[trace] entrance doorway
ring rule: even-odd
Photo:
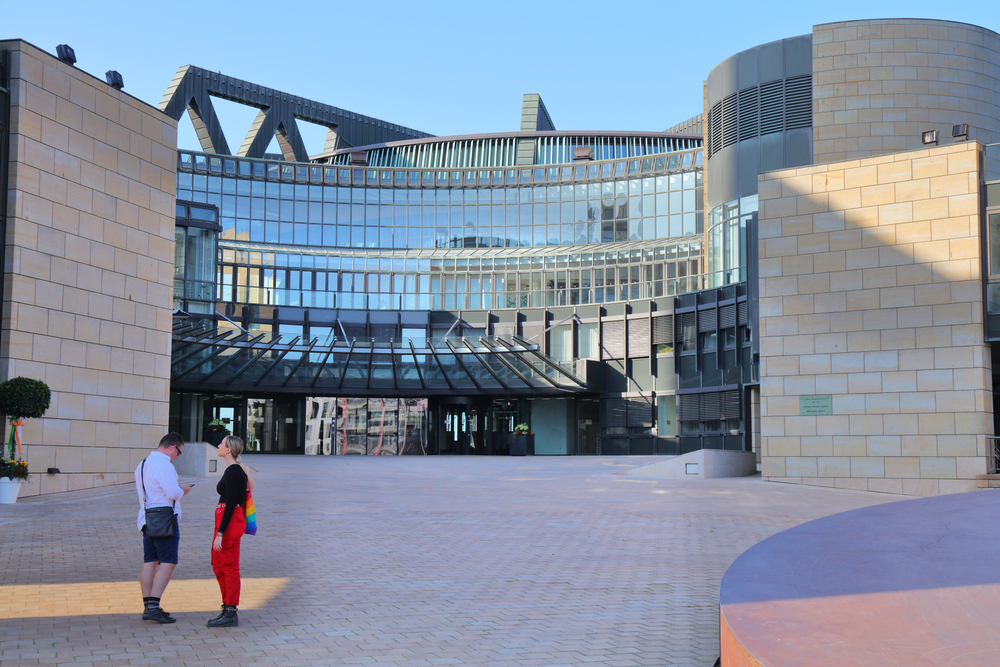
[[[440,454],[487,454],[480,423],[481,416],[477,406],[469,404],[445,404],[440,406]]]

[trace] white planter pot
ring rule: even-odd
[[[16,502],[20,487],[21,481],[4,477],[0,479],[0,504],[13,504]]]

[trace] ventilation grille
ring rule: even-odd
[[[746,301],[737,303],[738,324],[742,325],[746,325],[748,322],[748,306]]]
[[[710,130],[709,134],[710,150],[709,155],[716,153],[722,148],[722,102],[718,102],[710,112],[709,119],[709,126]]]
[[[722,137],[722,147],[733,145],[737,140],[738,99],[736,94],[732,94],[723,100]]]
[[[790,78],[785,81],[785,130],[812,127],[812,79],[809,74],[797,77]]]
[[[652,336],[654,345],[671,344],[674,342],[673,329],[673,315],[667,315],[652,318]]]
[[[758,88],[755,87],[743,90],[739,94],[739,115],[738,119],[739,125],[738,135],[739,135],[738,141],[742,141],[753,138],[759,135],[759,117]]]
[[[621,359],[625,358],[624,322],[620,321],[602,322],[602,359]]]
[[[648,318],[644,317],[640,319],[633,319],[628,321],[628,357],[649,357],[651,344],[650,339],[650,323]]]
[[[781,80],[763,84],[760,88],[760,135],[766,135],[782,131],[783,127],[782,108],[783,103],[782,86]]]
[[[710,111],[707,124],[708,159],[724,148],[759,136],[812,126],[812,75],[801,75],[748,88],[732,94],[715,104]]]

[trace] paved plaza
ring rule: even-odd
[[[201,481],[183,503],[180,562],[161,604],[179,619],[173,626],[143,622],[137,577],[143,550],[135,525],[138,498],[130,485],[22,499],[14,506],[0,506],[0,663],[5,667],[98,663],[102,665],[554,665],[711,667],[719,654],[718,586],[726,567],[745,549],[775,532],[832,513],[902,499],[898,496],[760,482],[760,478],[671,480],[627,475],[628,470],[662,460],[654,457],[255,457],[246,457],[255,472],[259,533],[243,540],[244,589],[239,628],[209,629],[204,624],[222,604],[209,564],[215,479]]]

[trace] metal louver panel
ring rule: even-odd
[[[652,318],[652,341],[654,345],[671,344],[674,342],[673,329],[673,315],[666,315]]]
[[[677,396],[677,419],[685,421],[701,421],[735,419],[740,418],[740,394],[738,390],[701,393],[699,394],[681,394]]]
[[[650,323],[648,318],[644,317],[640,319],[633,319],[628,321],[628,357],[645,357],[649,356],[651,347],[650,336]]]
[[[753,138],[759,135],[759,118],[758,87],[752,87],[739,92],[738,101],[738,141],[742,141]]]
[[[707,159],[711,159],[713,152],[713,144],[711,140],[711,131],[713,116],[713,111],[709,109],[707,116],[704,127],[705,127],[705,147]]]
[[[722,328],[736,327],[736,309],[734,305],[730,304],[731,305],[722,306],[719,310],[719,327]]]
[[[677,419],[680,421],[696,421],[700,419],[699,400],[699,395],[695,394],[682,394],[677,396]]]
[[[810,74],[797,77],[790,78],[785,81],[785,130],[812,127],[812,78]]]
[[[737,304],[738,324],[743,325],[747,325],[748,315],[748,306],[746,301]]]
[[[602,412],[602,428],[625,427],[627,424],[627,409],[625,399],[604,399],[601,404]]]
[[[738,134],[737,133],[738,126],[737,119],[738,103],[737,94],[734,93],[725,98],[722,102],[723,106],[722,139],[722,146],[725,147],[736,143]]]
[[[710,133],[710,138],[713,154],[719,152],[722,147],[722,101],[713,106],[712,113]]]
[[[696,313],[692,312],[688,313],[682,313],[677,315],[677,335],[674,340],[680,340],[684,345],[693,347],[697,340]]]
[[[627,425],[630,427],[643,427],[648,428],[652,427],[652,399],[649,397],[633,397],[627,399]]]
[[[720,392],[721,403],[720,406],[720,419],[736,419],[740,417],[740,399],[739,390]]]
[[[783,131],[783,82],[779,80],[760,85],[760,134],[764,135]]]
[[[708,332],[715,331],[717,327],[717,319],[716,310],[713,308],[698,312],[698,328],[699,332]]]
[[[720,393],[716,392],[699,394],[700,402],[700,411],[702,420],[707,420],[718,419],[721,413],[721,398]]]
[[[602,323],[602,336],[601,340],[602,352],[602,359],[620,359],[625,358],[625,330],[623,321],[606,321]]]

